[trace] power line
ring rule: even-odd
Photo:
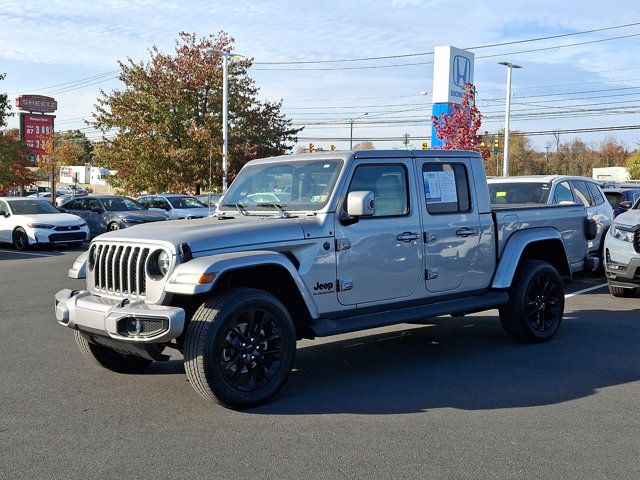
[[[52,85],[45,87],[34,88],[26,90],[19,92],[10,93],[9,95],[16,95],[27,92],[41,91],[73,84],[80,83],[87,81],[93,80],[119,72],[119,70],[114,70],[108,72],[88,77],[83,78],[76,80],[58,84]]]

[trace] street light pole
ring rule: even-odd
[[[506,100],[505,123],[505,136],[503,150],[503,177],[509,177],[509,131],[510,109],[511,87],[511,76],[513,68],[522,68],[521,66],[508,62],[498,62],[499,65],[503,65],[507,67],[507,77]]]
[[[350,119],[350,145],[349,149],[352,150],[353,146],[353,127],[354,121],[359,119],[369,114],[366,112],[361,115],[357,117]]]

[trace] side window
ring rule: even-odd
[[[169,211],[171,209],[169,203],[164,199],[160,197],[153,197],[153,199],[152,204],[153,208],[157,208]]]
[[[68,202],[65,206],[65,208],[71,210],[80,210],[84,209],[82,198]]]
[[[10,212],[8,206],[5,201],[0,201],[0,211],[8,213]]]
[[[142,205],[146,207],[150,207],[150,197],[140,197],[138,200],[138,202]]]
[[[468,174],[466,168],[463,164],[455,163],[439,163],[424,163],[422,171],[424,191],[427,211],[431,214],[458,213],[471,211],[472,207],[470,199]]]
[[[571,181],[572,185],[573,185],[576,196],[579,202],[583,203],[585,207],[589,207],[593,205],[589,191],[588,187],[584,181]]]
[[[375,212],[374,217],[387,217],[408,215],[409,211],[409,205],[407,179],[407,173],[404,165],[361,165],[356,168],[348,191],[372,191],[375,196]]]
[[[558,204],[561,202],[575,202],[569,183],[565,181],[560,183],[556,185],[553,201],[554,204]]]
[[[601,205],[604,201],[604,199],[599,187],[594,183],[592,182],[586,182],[587,184],[592,197],[595,203],[595,205]]]
[[[99,208],[103,208],[99,201],[96,199],[88,199],[86,202],[86,207],[84,207],[88,210],[90,210],[95,207]]]

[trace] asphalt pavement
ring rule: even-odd
[[[82,288],[85,281],[66,278],[66,272],[81,249],[38,250],[27,254],[0,245],[0,479],[172,478],[253,479],[398,478],[582,478],[638,479],[640,468],[640,299],[617,299],[608,294],[602,278],[584,275],[567,285],[566,317],[555,339],[543,345],[519,345],[502,332],[495,310],[461,318],[442,317],[427,325],[408,325],[300,342],[294,371],[282,392],[270,404],[240,413],[210,404],[196,395],[188,383],[179,354],[140,375],[121,375],[95,368],[82,359],[69,330],[56,324],[53,313],[53,294],[61,288]]]

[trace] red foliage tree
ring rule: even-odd
[[[470,83],[466,83],[464,89],[465,92],[462,101],[460,105],[456,104],[453,105],[453,110],[451,114],[442,114],[432,117],[438,140],[443,141],[443,145],[437,148],[448,150],[458,149],[463,150],[472,150],[479,151],[484,159],[490,155],[489,149],[481,147],[482,137],[476,134],[481,125],[482,116],[475,104],[475,87]]]

